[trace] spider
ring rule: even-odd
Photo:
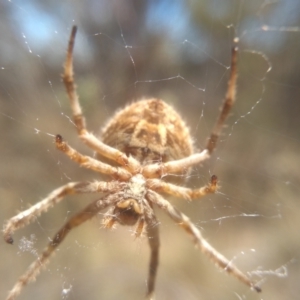
[[[98,154],[95,158],[81,154],[65,142],[61,135],[57,135],[55,139],[56,147],[81,166],[111,176],[111,180],[107,181],[79,182],[71,182],[53,191],[45,198],[31,207],[8,220],[4,227],[4,238],[7,243],[13,244],[12,234],[18,229],[35,220],[39,215],[71,194],[101,193],[102,197],[94,201],[68,220],[54,236],[42,253],[19,279],[9,293],[7,300],[15,299],[26,284],[35,279],[43,266],[48,262],[51,255],[71,230],[98,214],[101,210],[108,208],[103,221],[104,228],[111,228],[118,223],[122,225],[135,225],[135,236],[140,237],[144,231],[147,236],[150,248],[150,260],[148,273],[146,299],[154,299],[155,283],[159,257],[159,226],[153,207],[157,206],[164,211],[180,226],[189,234],[195,244],[214,264],[232,275],[255,291],[260,292],[261,288],[206,241],[199,230],[189,219],[186,215],[179,211],[160,194],[163,193],[189,200],[199,198],[211,193],[215,193],[218,187],[217,178],[214,174],[206,186],[196,189],[191,189],[177,185],[169,181],[171,175],[187,175],[192,166],[197,165],[210,157],[216,146],[217,141],[225,121],[236,98],[237,62],[238,47],[235,45],[232,50],[230,78],[225,99],[220,114],[207,142],[205,149],[198,153],[194,153],[192,141],[188,129],[178,113],[170,106],[161,100],[153,98],[139,101],[132,104],[117,113],[102,129],[102,141],[87,130],[75,86],[73,72],[73,51],[77,27],[73,26],[69,40],[64,70],[63,79],[71,106],[74,121],[80,139]]]

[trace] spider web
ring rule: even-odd
[[[80,168],[56,150],[52,139],[58,132],[75,148],[84,153],[91,154],[78,140],[60,76],[71,26],[76,23],[79,28],[75,49],[75,69],[79,95],[90,130],[96,133],[115,110],[143,97],[158,97],[175,106],[189,126],[197,148],[202,149],[218,114],[222,99],[225,95],[230,63],[230,51],[235,35],[239,38],[238,92],[236,102],[213,157],[191,173],[187,185],[194,188],[204,185],[214,173],[219,177],[221,187],[218,194],[189,203],[180,199],[172,199],[174,205],[188,215],[212,245],[242,269],[262,284],[263,294],[257,295],[231,277],[216,269],[193,245],[189,238],[161,212],[157,211],[161,224],[161,255],[156,288],[158,299],[297,299],[299,292],[299,207],[298,203],[299,185],[299,71],[300,6],[297,1],[185,1],[179,0],[147,1],[63,1],[58,5],[50,1],[18,1],[2,1],[0,5],[0,68],[1,176],[0,184],[2,203],[0,214],[2,223],[19,211],[40,200],[55,188],[70,181],[99,179],[94,173]],[[121,299],[140,299],[145,290],[149,253],[146,239],[133,240],[131,228],[120,228],[112,232],[101,230],[100,217],[73,231],[34,283],[25,288],[20,299]],[[37,221],[16,233],[14,247],[1,243],[1,269],[0,298],[4,299],[6,293],[52,237],[65,220],[96,197],[85,196],[70,198],[40,217]]]

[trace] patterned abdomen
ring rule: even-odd
[[[143,165],[158,162],[165,162],[187,157],[193,153],[193,149],[192,140],[190,136],[189,130],[177,112],[170,106],[161,100],[152,98],[154,99],[142,100],[134,103],[126,107],[117,113],[102,130],[102,140],[104,143],[120,150],[128,155],[131,155],[142,163]]]

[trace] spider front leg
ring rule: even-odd
[[[13,242],[12,234],[17,230],[23,227],[33,221],[43,212],[47,211],[49,207],[52,207],[53,205],[58,203],[68,195],[73,194],[91,193],[104,192],[118,191],[123,185],[122,183],[115,181],[110,182],[77,182],[69,183],[55,190],[44,199],[32,206],[28,209],[20,213],[8,220],[3,229],[4,238],[6,242],[12,244]]]
[[[159,237],[159,226],[153,210],[147,201],[144,201],[145,205],[144,210],[146,226],[146,230],[149,244],[150,248],[150,255],[149,270],[147,282],[147,290],[146,299],[152,300],[154,299],[155,283],[157,272],[159,261],[159,248],[160,244]]]
[[[46,265],[51,255],[64,239],[71,230],[76,227],[80,225],[94,216],[101,210],[114,203],[119,200],[120,196],[118,194],[108,195],[105,199],[95,201],[87,206],[87,207],[77,214],[69,219],[57,233],[56,233],[51,241],[38,258],[31,264],[26,272],[19,279],[15,285],[10,292],[6,300],[12,300],[16,298],[20,293],[24,286],[36,278],[42,267]]]
[[[195,244],[202,252],[208,256],[208,258],[220,268],[231,274],[239,280],[253,289],[258,292],[261,292],[261,288],[251,281],[250,278],[237,268],[234,264],[215,249],[203,238],[201,233],[195,225],[190,221],[188,217],[179,211],[166,200],[154,191],[148,190],[146,196],[151,202],[156,204],[162,209],[178,224],[191,236]]]

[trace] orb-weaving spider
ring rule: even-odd
[[[73,76],[73,50],[77,28],[74,26],[71,33],[64,70],[63,79],[71,106],[74,121],[80,139],[97,153],[97,159],[81,154],[66,143],[60,135],[55,136],[56,147],[81,166],[111,176],[110,181],[71,182],[55,190],[41,201],[7,221],[4,228],[4,237],[7,243],[13,243],[12,235],[14,231],[35,220],[37,216],[59,202],[66,196],[71,194],[94,193],[101,193],[105,196],[93,202],[66,222],[56,234],[42,253],[29,267],[25,274],[21,276],[9,294],[7,300],[14,299],[27,283],[35,279],[40,270],[48,261],[50,256],[60,244],[71,230],[97,214],[103,209],[108,208],[103,221],[104,227],[110,228],[117,223],[124,225],[136,225],[135,235],[139,236],[145,231],[151,250],[146,297],[151,300],[154,296],[155,282],[157,272],[159,251],[159,239],[158,222],[152,207],[157,206],[163,210],[191,236],[196,246],[204,253],[218,266],[258,292],[262,290],[255,284],[230,261],[217,251],[205,240],[197,227],[190,221],[188,217],[179,211],[159,193],[164,193],[189,200],[202,197],[217,190],[217,176],[212,176],[209,183],[205,186],[197,189],[191,189],[176,185],[168,181],[168,176],[173,174],[186,175],[192,166],[197,165],[210,157],[215,147],[225,121],[235,100],[237,73],[237,47],[232,48],[232,55],[230,77],[227,91],[222,109],[204,150],[198,153],[193,153],[193,144],[187,127],[177,112],[170,106],[161,100],[157,99],[149,99],[136,102],[126,107],[115,115],[102,130],[101,141],[86,129],[85,121],[77,94]],[[105,163],[109,161],[113,164]]]

